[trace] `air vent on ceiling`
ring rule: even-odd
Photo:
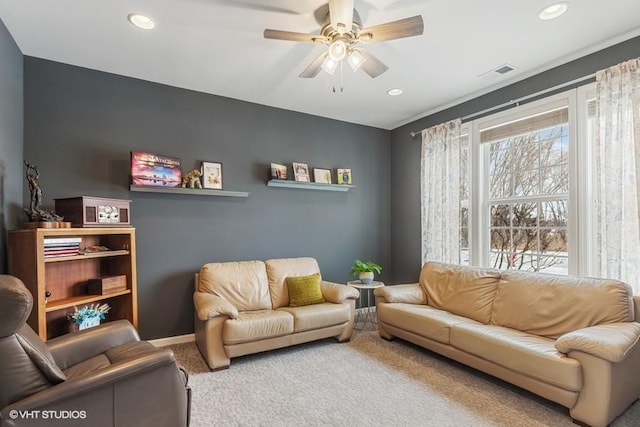
[[[494,71],[499,74],[505,74],[514,70],[515,69],[511,66],[507,64],[504,65],[495,70]]]
[[[478,77],[483,79],[488,80],[504,75],[517,69],[511,64],[506,63],[493,69],[478,76]]]

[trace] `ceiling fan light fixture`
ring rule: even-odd
[[[353,71],[356,72],[366,60],[362,54],[357,50],[352,50],[349,54],[347,58],[347,62]]]
[[[139,14],[135,13],[130,13],[127,18],[131,24],[139,28],[147,30],[153,29],[155,26],[155,22],[150,18],[144,15]]]
[[[569,4],[568,2],[559,2],[550,5],[541,10],[538,15],[541,20],[551,20],[559,17],[565,13],[568,10]]]
[[[339,38],[331,43],[328,51],[328,55],[333,61],[338,62],[345,58],[347,54],[347,43],[343,39]]]
[[[321,67],[324,71],[331,75],[334,75],[338,65],[338,61],[333,60],[330,56],[331,55],[327,55],[323,62],[322,61]]]

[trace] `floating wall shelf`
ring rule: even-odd
[[[267,185],[271,187],[290,188],[302,189],[317,190],[331,191],[346,192],[351,188],[356,188],[352,185],[338,184],[327,184],[310,182],[306,182],[286,180],[282,180],[272,179],[267,182]]]
[[[206,189],[196,189],[177,187],[160,187],[148,186],[130,185],[130,191],[135,192],[160,193],[171,194],[196,195],[203,196],[214,196],[237,197],[248,197],[250,193],[246,192],[222,190]]]

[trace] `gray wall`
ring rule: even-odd
[[[6,230],[16,228],[23,219],[22,205],[23,137],[23,58],[22,54],[1,20],[0,22],[0,233],[0,272],[6,273]]]
[[[44,208],[52,208],[54,198],[84,195],[132,199],[132,222],[137,231],[140,332],[147,339],[184,334],[193,332],[192,275],[206,262],[308,256],[317,258],[325,279],[341,282],[351,279],[347,272],[355,258],[370,259],[388,267],[390,256],[390,210],[389,131],[292,112],[166,86],[25,56],[25,112],[24,159],[39,167]],[[129,192],[129,153],[132,149],[181,158],[183,173],[199,166],[201,160],[222,162],[224,189],[251,192],[249,198],[210,197]],[[310,168],[352,167],[355,188],[346,193],[266,187],[268,167],[271,162],[290,164],[295,161],[308,163]]]
[[[592,74],[601,69],[640,56],[640,36],[531,77],[527,79],[418,120],[393,130],[391,134],[391,215],[392,219],[391,232],[391,270],[389,281],[393,283],[414,282],[418,279],[421,261],[420,184],[419,180],[420,164],[420,136],[411,139],[409,132],[417,131],[450,120],[472,114],[497,105]]]

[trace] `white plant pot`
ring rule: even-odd
[[[363,284],[371,284],[373,280],[374,276],[374,273],[372,272],[360,272],[359,275],[360,282]]]
[[[88,318],[78,325],[78,329],[81,330],[100,325],[100,318],[98,317],[91,317],[93,318]]]

